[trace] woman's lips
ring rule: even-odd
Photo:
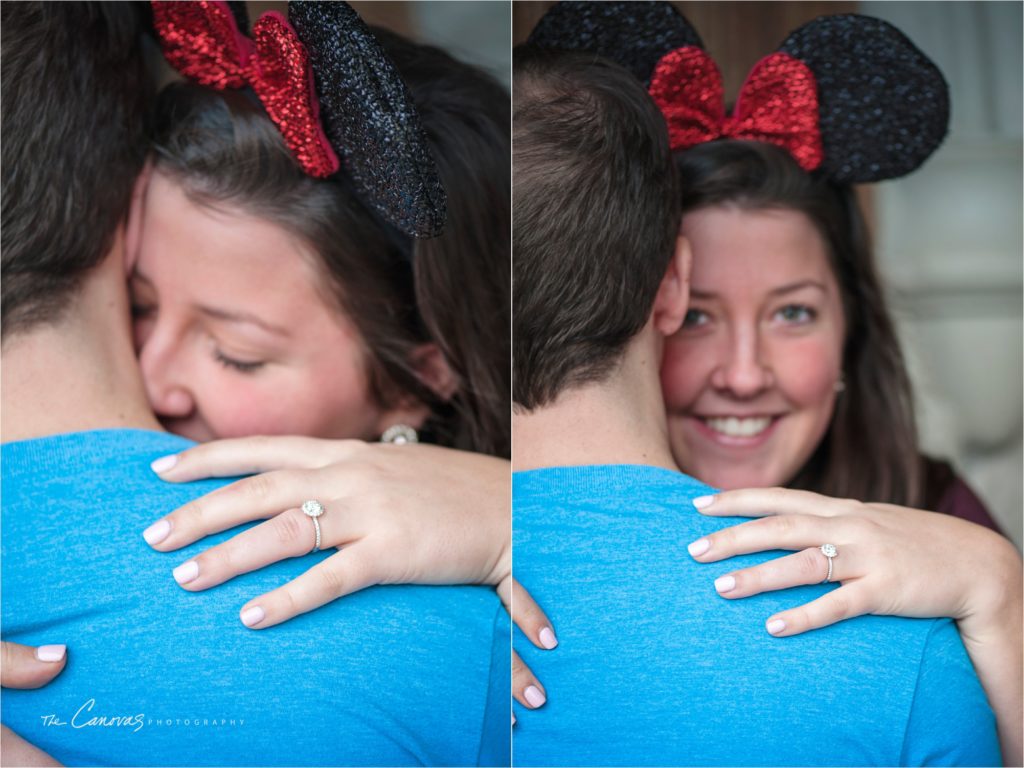
[[[699,434],[722,446],[749,448],[758,447],[770,438],[782,416],[692,416],[690,418]]]

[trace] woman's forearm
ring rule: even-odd
[[[1024,651],[1024,638],[1022,634],[1022,586],[1021,559],[1012,545],[1004,540],[998,553],[990,562],[991,585],[978,584],[983,593],[978,601],[980,607],[958,621],[962,638],[996,716],[1004,766],[1024,766],[1024,688],[1022,684],[1022,655]]]

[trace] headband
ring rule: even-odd
[[[345,2],[290,2],[288,21],[277,12],[265,12],[252,27],[251,39],[240,31],[248,26],[243,4],[203,0],[196,2],[153,2],[154,22],[166,59],[182,76],[218,90],[251,87],[305,173],[318,178],[330,177],[344,167],[363,200],[407,236],[432,237],[440,234],[445,220],[446,197],[422,127],[408,89],[382,47],[352,8]]]
[[[561,2],[549,9],[527,41],[537,47],[592,52],[619,63],[641,80],[666,119],[672,150],[681,150],[721,138],[757,140],[783,146],[806,171],[819,171],[839,183],[864,183],[899,177],[916,169],[935,151],[946,135],[949,118],[948,87],[939,69],[896,28],[881,20],[854,14],[819,17],[791,33],[775,52],[756,63],[741,88],[732,114],[726,114],[721,75],[690,23],[668,2]]]

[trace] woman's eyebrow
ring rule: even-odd
[[[286,328],[272,324],[255,315],[241,311],[231,311],[219,308],[202,305],[195,306],[203,314],[216,319],[237,323],[250,323],[258,326],[272,334],[282,336],[288,336],[289,332]]]
[[[790,283],[773,289],[768,293],[771,295],[777,295],[784,294],[806,288],[814,288],[827,293],[826,285],[818,281],[809,279]]]

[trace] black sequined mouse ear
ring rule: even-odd
[[[668,52],[686,46],[703,47],[700,37],[686,19],[668,2],[598,2],[560,2],[553,6],[540,20],[526,42],[530,45],[544,48],[594,53],[622,65],[648,87],[657,62]]]
[[[795,30],[778,49],[806,64],[814,75],[819,100],[819,127],[824,153],[821,171],[834,180],[846,183],[874,182],[902,176],[918,168],[940,145],[948,131],[949,111],[948,85],[938,67],[895,27],[881,20],[859,15],[823,16]]]
[[[251,29],[246,3],[241,0],[228,0],[227,4],[239,30],[245,35],[249,35]]]
[[[353,9],[345,2],[290,2],[288,19],[308,52],[313,71],[324,131],[364,200],[394,226],[412,237],[432,237],[442,233],[447,199],[409,90],[382,47]]]

